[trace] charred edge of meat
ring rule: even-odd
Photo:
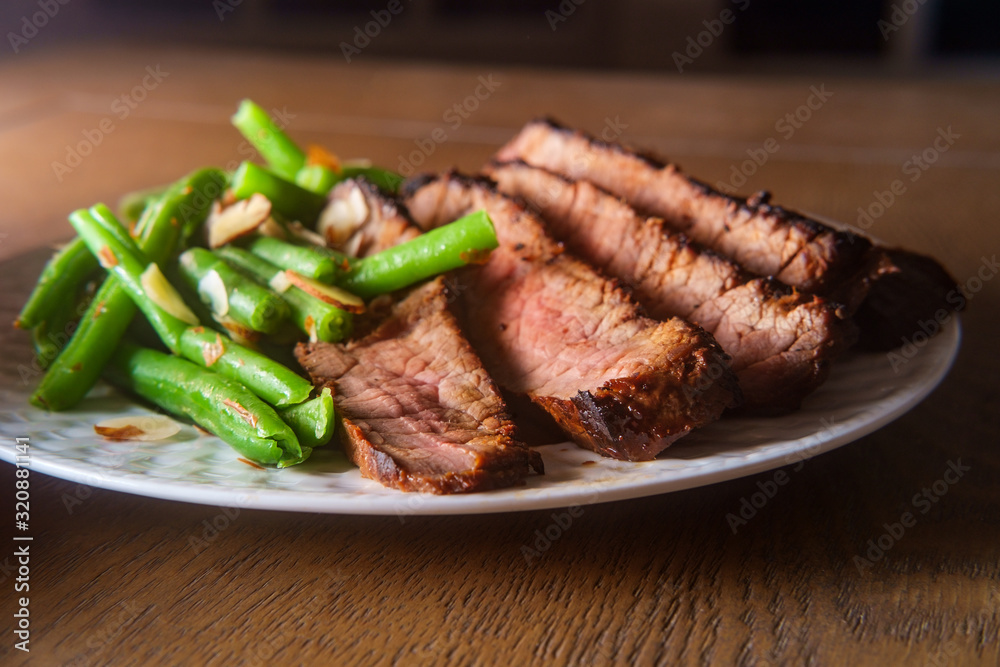
[[[403,202],[415,195],[421,189],[437,180],[441,177],[440,174],[432,173],[420,173],[405,179],[406,180],[400,185],[398,199]]]
[[[363,176],[354,176],[351,180],[355,181],[365,192],[366,197],[379,202],[381,205],[395,208],[397,214],[406,219],[411,219],[409,212],[404,202],[400,197],[387,193]]]
[[[346,417],[342,419],[343,430],[340,439],[347,455],[369,478],[376,480],[386,486],[408,492],[421,492],[442,495],[493,490],[523,484],[525,477],[533,471],[543,475],[541,455],[535,450],[525,449],[528,454],[528,461],[513,461],[503,468],[480,469],[429,476],[411,474],[402,469],[388,454],[370,446],[363,430]],[[504,446],[524,448],[507,437]]]
[[[877,248],[877,267],[873,272],[872,285],[867,297],[856,314],[856,319],[861,327],[860,346],[866,349],[884,351],[903,345],[919,332],[933,336],[943,319],[941,312],[950,313],[964,307],[965,301],[954,279],[942,265],[930,257],[896,248]],[[921,325],[929,321],[936,324],[930,334]]]
[[[745,197],[734,196],[717,190],[706,183],[687,174],[678,166],[646,150],[615,142],[608,142],[583,131],[570,128],[549,117],[543,117],[528,124],[543,124],[557,132],[581,137],[596,147],[610,150],[626,157],[637,158],[656,170],[671,168],[680,176],[686,179],[703,195],[718,197],[753,216],[771,216],[798,229],[808,237],[810,243],[823,233],[829,233],[833,238],[833,253],[838,258],[835,264],[804,288],[831,297],[838,301],[845,300],[835,293],[845,280],[857,274],[859,264],[863,261],[873,244],[868,238],[850,232],[836,229],[795,211],[770,203],[770,192],[761,192]]]
[[[697,428],[718,419],[726,408],[738,406],[743,398],[737,381],[726,365],[729,356],[719,350],[711,361],[705,349],[695,353],[695,360],[689,361],[678,377],[663,373],[612,379],[594,392],[580,390],[574,398],[534,397],[535,401],[544,408],[578,445],[617,460],[650,461],[675,441]],[[713,367],[719,370],[717,375],[713,373]]]
[[[676,243],[680,252],[689,247],[700,255],[731,265],[735,271],[735,277],[742,284],[758,278],[758,276],[747,271],[741,266],[721,253],[690,238],[685,234],[672,228],[661,216],[650,215],[637,211],[637,215],[643,216],[650,221],[654,221],[661,234],[671,237]],[[500,169],[510,166],[518,166],[541,172],[568,185],[574,185],[573,180],[559,173],[529,163],[519,158],[508,160],[491,159],[484,167],[485,176],[489,177],[492,168]],[[532,199],[500,193],[507,197],[516,200],[537,216],[543,217],[539,207]],[[772,278],[764,278],[772,283],[775,291],[791,292],[792,288]],[[588,182],[591,187],[609,197],[619,198],[596,184]],[[492,188],[498,192],[496,184],[491,180]],[[631,207],[629,203],[624,203]]]

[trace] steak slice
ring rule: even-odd
[[[586,181],[571,181],[549,171],[520,162],[488,164],[485,171],[505,194],[521,197],[540,213],[549,233],[579,257],[628,284],[639,302],[658,320],[677,315],[700,325],[710,332],[731,357],[745,397],[744,409],[759,412],[774,412],[798,408],[803,398],[826,379],[832,359],[853,341],[854,325],[839,315],[835,306],[816,296],[795,292],[772,280],[750,276],[735,263],[687,241],[683,235],[668,229],[662,219],[642,217],[624,202]]]
[[[362,475],[398,489],[443,494],[479,491],[517,485],[532,471],[543,472],[541,455],[515,439],[515,428],[491,378],[464,337],[448,309],[448,296],[441,277],[411,292],[369,336],[345,344],[299,343],[295,355],[317,386],[331,386],[343,427],[340,435],[349,458],[360,467]]]
[[[763,192],[746,199],[728,196],[682,173],[677,166],[561,126],[550,120],[538,120],[528,123],[496,156],[500,162],[520,159],[572,179],[586,179],[615,195],[626,198],[636,209],[662,217],[670,227],[736,261],[754,274],[773,277],[802,291],[818,294],[845,305],[853,314],[873,289],[884,295],[865,313],[862,341],[877,348],[915,331],[917,320],[933,316],[938,309],[953,309],[945,298],[956,288],[953,279],[938,265],[927,271],[927,258],[902,251],[890,251],[876,246],[860,235],[837,230],[812,219],[769,203],[770,194]],[[906,306],[880,310],[879,304],[907,298]],[[880,284],[889,276],[894,277],[886,284]]]
[[[495,155],[498,161],[522,160],[570,178],[588,180],[615,195],[626,198],[636,209],[662,217],[672,228],[732,259],[753,273],[772,277],[802,290],[826,295],[837,291],[844,279],[853,278],[864,266],[871,243],[863,237],[835,230],[798,214],[769,204],[765,193],[747,200],[723,194],[681,172],[677,166],[561,126],[550,120],[536,120],[529,123]]]
[[[383,193],[373,184],[363,178],[347,179],[333,188],[329,196],[329,201],[320,218],[317,229],[324,237],[328,246],[355,257],[365,257],[411,239],[420,234],[420,230],[412,224],[403,206],[394,198]]]
[[[458,273],[460,310],[464,330],[498,384],[512,392],[525,395],[548,412],[575,443],[614,458],[637,461],[650,459],[693,429],[718,419],[724,409],[739,402],[740,391],[727,356],[706,331],[677,318],[662,323],[644,317],[636,303],[617,285],[586,264],[563,252],[562,246],[545,235],[542,223],[519,203],[498,193],[491,181],[452,174],[414,179],[404,184],[405,201],[416,224],[427,230],[477,210],[486,209],[494,222],[500,244],[484,265],[467,267]]]

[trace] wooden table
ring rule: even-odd
[[[987,276],[962,319],[966,337],[954,371],[919,408],[871,436],[811,461],[735,536],[725,518],[774,473],[656,497],[591,506],[542,557],[528,564],[520,549],[551,522],[551,511],[464,517],[359,517],[244,510],[203,550],[189,545],[222,510],[87,488],[37,474],[33,479],[34,557],[31,564],[32,664],[609,664],[996,664],[1000,657],[1000,456],[997,452],[1000,284],[988,263],[1000,249],[1000,130],[1000,85],[967,77],[901,81],[823,76],[799,78],[652,77],[503,69],[328,60],[229,53],[111,50],[23,55],[0,63],[0,258],[10,258],[68,236],[67,211],[167,180],[203,164],[233,164],[247,155],[226,120],[242,96],[286,111],[293,136],[397,169],[404,159],[423,167],[475,169],[528,118],[545,113],[592,131],[620,132],[623,139],[658,150],[709,182],[727,181],[772,136],[779,146],[740,189],[771,189],[779,203],[853,223],[899,178],[906,188],[868,230],[884,240],[937,255],[963,284],[982,270]],[[855,561],[920,492],[959,460],[970,470],[873,566],[860,573]],[[21,664],[25,656],[12,648],[13,577],[4,548],[1,660]],[[923,172],[905,164],[949,129],[959,137]],[[13,508],[13,467],[1,465],[4,508]],[[431,140],[440,126],[447,140]]]

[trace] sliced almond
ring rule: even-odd
[[[354,181],[347,181],[334,189],[334,195],[322,212],[316,228],[328,244],[333,247],[338,247],[345,241],[368,219],[370,211],[361,188]],[[342,193],[346,189],[346,194]]]
[[[155,263],[150,263],[140,277],[140,283],[147,297],[154,303],[172,315],[192,325],[196,325],[199,323],[196,316],[184,302],[181,296],[169,282]]]
[[[163,415],[144,415],[119,417],[103,420],[94,426],[95,432],[103,437],[114,440],[130,440],[151,441],[160,440],[171,437],[180,431],[180,425]]]
[[[288,224],[288,232],[296,239],[313,245],[326,246],[326,241],[323,236],[307,228],[298,221],[293,221]]]
[[[282,240],[287,240],[288,235],[284,227],[273,218],[270,215],[261,225],[258,229],[258,231],[261,235]]]
[[[365,308],[364,301],[359,297],[338,287],[323,283],[286,269],[285,274],[291,284],[301,289],[307,293],[325,302],[347,311],[354,313],[364,312]]]
[[[278,271],[268,283],[271,289],[280,294],[283,294],[293,285],[284,271]]]
[[[229,304],[226,286],[218,272],[214,270],[210,270],[199,280],[197,290],[202,301],[208,303],[214,315],[219,316],[225,316],[229,310]]]
[[[99,262],[103,268],[109,269],[115,266],[119,263],[117,258],[109,246],[102,246],[97,255]]]
[[[216,248],[254,231],[268,219],[271,213],[271,203],[265,196],[259,193],[255,193],[247,199],[238,201],[224,208],[215,205],[206,223],[208,234],[208,243],[211,248]]]
[[[221,335],[217,333],[215,342],[209,343],[202,344],[202,354],[206,367],[211,367],[225,352],[225,345]]]
[[[244,346],[253,347],[260,338],[260,333],[238,322],[227,316],[223,316],[215,319],[229,332],[231,338],[236,342]]]
[[[256,428],[258,421],[258,417],[239,403],[230,399],[224,399],[223,404],[232,409],[237,415],[251,426],[251,427]]]

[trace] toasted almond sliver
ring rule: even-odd
[[[180,295],[169,282],[155,263],[150,263],[140,277],[140,283],[147,297],[153,302],[172,315],[192,325],[197,325],[199,320],[185,303]]]
[[[311,295],[325,302],[347,311],[354,313],[364,312],[365,308],[364,301],[359,297],[338,287],[323,283],[286,269],[285,273],[290,283]]]
[[[225,345],[221,335],[217,333],[216,340],[212,343],[206,343],[202,345],[202,354],[206,367],[211,367],[225,352]]]
[[[284,271],[281,271],[276,273],[269,282],[271,289],[280,294],[285,292],[293,285]]]
[[[230,399],[224,399],[223,404],[234,410],[240,418],[247,422],[251,427],[256,428],[258,421],[258,417],[239,403]]]
[[[199,280],[197,290],[200,298],[204,301],[208,302],[214,315],[219,316],[225,316],[229,310],[229,304],[226,286],[218,272],[214,270],[210,270]]]
[[[265,196],[259,193],[255,193],[247,199],[238,201],[224,208],[214,207],[206,223],[208,234],[208,243],[210,248],[216,248],[254,231],[259,227],[270,217],[271,209],[271,203]]]
[[[180,425],[164,415],[133,415],[103,420],[94,426],[95,432],[103,437],[114,440],[128,440],[151,441],[159,440],[171,437],[180,431]]]
[[[331,247],[338,247],[342,244],[368,219],[370,211],[361,188],[354,181],[348,181],[337,188],[349,188],[348,194],[344,197],[339,197],[330,201],[321,213],[317,226],[317,230]]]

